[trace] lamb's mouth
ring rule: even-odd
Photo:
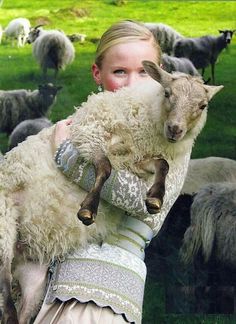
[[[175,143],[177,142],[177,139],[170,137],[169,139],[168,137],[168,142]]]

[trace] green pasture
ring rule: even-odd
[[[236,1],[178,1],[128,0],[124,1],[114,0],[43,0],[39,1],[25,0],[3,0],[0,9],[0,23],[4,28],[12,18],[25,17],[31,21],[31,25],[45,24],[46,30],[55,28],[64,30],[66,34],[79,33],[86,34],[87,38],[84,43],[75,42],[76,59],[65,71],[61,71],[56,81],[50,74],[49,80],[64,87],[58,95],[57,103],[53,107],[49,117],[54,122],[66,117],[74,111],[74,107],[80,105],[92,91],[96,92],[96,87],[91,77],[90,68],[93,61],[97,41],[102,33],[113,23],[122,19],[134,19],[147,22],[160,22],[170,25],[183,35],[188,36],[218,35],[218,29],[236,29]],[[235,128],[236,114],[236,35],[229,48],[221,53],[216,68],[216,85],[223,84],[224,88],[210,103],[207,122],[193,149],[192,157],[220,156],[236,159],[236,132]],[[32,56],[32,48],[29,44],[19,49],[13,46],[3,38],[0,48],[0,89],[4,90],[21,88],[30,89],[36,89],[38,85],[44,82],[38,65]],[[234,323],[236,319],[229,316],[207,316],[169,315],[165,313],[163,288],[161,284],[148,279],[145,295],[144,314],[144,324],[195,323],[221,324]],[[0,134],[0,150],[5,153],[7,149],[7,134]],[[205,77],[209,77],[209,69],[207,69]]]

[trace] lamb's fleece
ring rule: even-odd
[[[116,214],[116,209],[108,210],[108,204],[101,202],[95,223],[88,227],[84,226],[76,217],[81,202],[86,193],[76,185],[70,182],[56,167],[51,149],[50,139],[54,128],[54,125],[29,138],[7,153],[4,161],[0,166],[0,215],[1,219],[0,234],[0,257],[8,253],[7,244],[11,245],[12,238],[16,239],[13,225],[9,226],[9,222],[17,222],[20,238],[24,243],[24,253],[33,259],[48,262],[55,256],[61,256],[72,249],[89,241],[104,239],[109,232],[115,231],[120,219]],[[138,162],[144,159],[161,156],[168,160],[177,159],[182,161],[188,152],[190,153],[195,138],[205,123],[207,113],[206,109],[202,111],[200,120],[192,122],[192,130],[187,132],[182,140],[174,144],[169,142],[164,136],[164,123],[167,117],[166,109],[161,109],[163,102],[167,100],[164,94],[164,88],[158,83],[152,80],[135,88],[135,97],[133,88],[123,88],[116,93],[106,92],[96,95],[91,95],[85,103],[74,114],[71,129],[72,142],[78,147],[81,154],[86,160],[93,160],[103,150],[110,160],[112,165],[116,169],[126,168],[143,177],[143,172],[138,167]],[[150,179],[146,179],[152,181],[153,174],[149,173]],[[201,87],[202,94],[206,92]],[[184,101],[189,100],[186,95]],[[4,204],[9,204],[8,208]]]

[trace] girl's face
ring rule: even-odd
[[[157,54],[155,49],[151,41],[138,41],[134,42],[119,44],[115,45],[107,50],[103,60],[101,69],[99,69],[97,65],[93,63],[92,70],[93,76],[96,83],[103,86],[104,90],[113,91],[125,86],[130,86],[141,81],[143,81],[150,78],[144,70],[142,65],[142,61],[145,60],[156,61]]]

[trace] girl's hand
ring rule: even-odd
[[[55,152],[61,143],[67,139],[71,138],[70,137],[70,134],[69,129],[72,122],[72,119],[64,119],[66,120],[62,120],[56,123],[54,130],[52,134],[51,140],[51,144],[53,153],[55,153]]]

